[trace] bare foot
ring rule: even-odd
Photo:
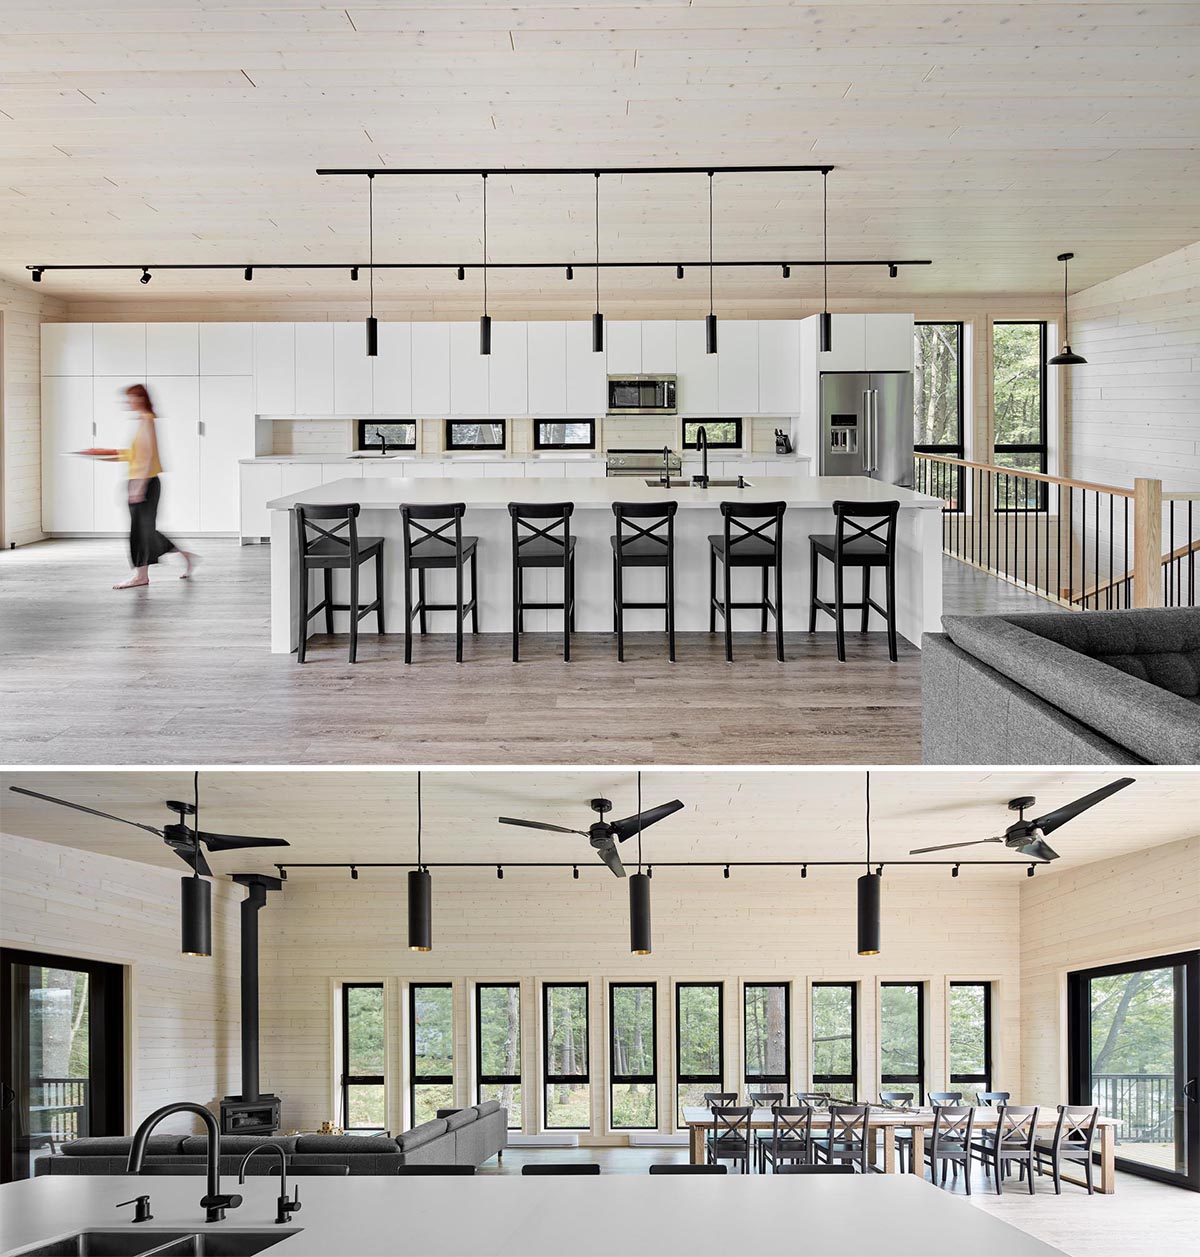
[[[185,563],[185,571],[180,575],[180,579],[187,579],[192,573],[194,569],[200,560],[197,553],[180,550],[179,552]]]
[[[135,577],[123,582],[116,584],[112,587],[115,590],[120,590],[134,588],[142,586],[148,586],[150,583],[148,578],[139,578]]]

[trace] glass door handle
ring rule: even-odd
[[[8,1109],[12,1104],[16,1097],[16,1092],[8,1083],[0,1085],[0,1110]]]
[[[1197,1097],[1196,1092],[1197,1078],[1191,1078],[1184,1084],[1183,1091],[1184,1097],[1195,1104]]]

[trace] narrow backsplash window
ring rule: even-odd
[[[506,446],[506,420],[477,421],[445,420],[445,449],[450,450],[504,450]]]
[[[742,445],[742,422],[741,418],[721,419],[683,420],[681,427],[682,442],[685,449],[696,449],[698,441],[698,429],[704,427],[707,444],[710,449],[723,448],[733,448],[740,449]]]
[[[359,420],[357,424],[357,449],[362,450],[381,447],[386,444],[387,448],[393,450],[416,450],[416,421],[389,421]]]
[[[565,450],[570,449],[589,450],[596,449],[595,419],[571,419],[569,420],[534,420],[534,449],[539,450]]]

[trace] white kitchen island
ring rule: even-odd
[[[867,478],[798,476],[752,476],[746,488],[661,487],[636,478],[562,480],[486,479],[346,478],[271,501],[271,650],[282,654],[296,649],[299,629],[295,592],[298,577],[293,509],[297,504],[359,503],[359,534],[384,537],[384,631],[402,634],[404,612],[400,504],[465,503],[464,534],[478,536],[480,632],[511,633],[511,525],[508,502],[575,502],[571,533],[576,536],[576,630],[581,633],[613,631],[611,558],[612,502],[679,502],[675,524],[677,632],[707,631],[709,601],[709,535],[723,532],[719,503],[785,501],[783,586],[786,632],[808,629],[809,534],[834,532],[833,501],[900,502],[897,532],[897,624],[899,633],[917,646],[923,632],[939,629],[941,610],[941,500]],[[661,599],[662,572],[627,570],[625,588],[628,601]],[[562,572],[534,570],[525,574],[528,601],[561,599]],[[626,632],[664,630],[662,612],[627,611]],[[561,611],[526,611],[525,631],[561,631]],[[758,571],[734,569],[734,600],[759,597]],[[452,602],[453,573],[430,573],[429,601]],[[375,596],[372,564],[361,568],[360,601],[369,603]],[[757,611],[734,612],[734,631],[758,630]],[[453,632],[452,613],[431,614],[430,632]],[[832,566],[822,560],[821,594],[832,598]],[[858,573],[848,572],[846,600],[858,598]],[[347,576],[336,574],[335,600],[346,602]],[[335,632],[348,632],[348,614],[335,617]],[[361,621],[360,633],[375,632],[374,615]],[[832,630],[832,619],[821,614],[818,629]],[[847,627],[858,625],[858,612],[848,612]],[[871,629],[883,629],[882,618],[873,613]],[[871,590],[880,602],[881,580]],[[310,606],[316,606],[315,574]]]

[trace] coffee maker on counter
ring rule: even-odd
[[[777,455],[785,455],[793,453],[793,447],[788,433],[781,429],[775,429],[775,451]]]

